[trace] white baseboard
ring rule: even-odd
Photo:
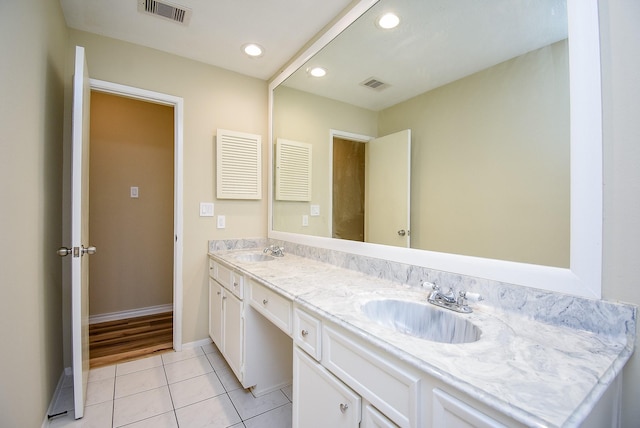
[[[173,304],[167,304],[163,305],[160,305],[137,309],[124,311],[93,315],[89,317],[89,324],[93,324],[98,323],[118,320],[162,313],[172,311],[173,309]]]

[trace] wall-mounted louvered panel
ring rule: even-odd
[[[276,145],[276,200],[289,201],[311,201],[312,146],[309,144],[278,138]]]
[[[217,199],[261,199],[262,195],[261,164],[261,136],[257,135],[218,129],[216,141],[217,165]]]

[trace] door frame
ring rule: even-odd
[[[90,90],[173,107],[174,111],[174,228],[173,311],[173,350],[182,351],[182,324],[183,290],[182,272],[183,268],[183,158],[184,102],[183,98],[167,94],[95,79],[89,79]]]
[[[362,134],[358,134],[340,130],[330,129],[329,136],[329,175],[328,173],[329,181],[329,185],[328,216],[329,237],[333,237],[333,150],[334,138],[339,138],[351,141],[363,143],[367,143],[375,138],[375,137]]]

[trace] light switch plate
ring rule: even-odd
[[[139,196],[139,189],[137,186],[134,186],[130,187],[130,197],[133,198],[138,198]]]
[[[217,228],[220,229],[224,229],[225,227],[226,220],[224,215],[219,215],[217,218]]]
[[[313,216],[319,216],[320,214],[320,206],[318,205],[310,205],[310,215]]]
[[[203,217],[213,217],[214,215],[214,205],[213,203],[209,203],[201,202],[200,205],[200,216]]]

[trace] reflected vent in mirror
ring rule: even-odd
[[[371,78],[366,79],[362,82],[359,84],[368,88],[380,91],[390,86],[390,85],[374,77],[369,77]]]
[[[278,138],[276,144],[276,174],[275,199],[283,201],[311,201],[311,182],[312,148],[311,144],[282,139]]]
[[[170,3],[165,1],[149,0],[138,0],[138,11],[144,13],[154,15],[159,17],[165,19],[185,25],[189,23],[192,11],[188,8]]]

